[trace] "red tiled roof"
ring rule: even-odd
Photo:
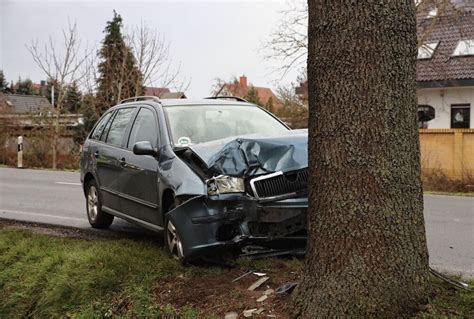
[[[230,95],[238,97],[244,98],[252,87],[256,92],[264,106],[266,105],[271,97],[273,106],[273,110],[276,111],[280,110],[284,106],[281,102],[271,89],[266,87],[260,87],[251,85],[247,85],[246,78],[242,79],[242,77],[240,82],[228,83],[224,84],[224,88],[229,91]]]
[[[439,42],[431,59],[419,59],[417,62],[417,81],[421,82],[430,81],[438,81],[461,80],[474,79],[474,55],[466,56],[451,56],[460,40],[474,40],[474,15],[470,12],[458,12],[450,15],[437,17],[437,21],[433,22],[433,18],[420,20],[418,24],[418,34],[424,36],[424,43]]]
[[[147,96],[154,96],[161,97],[163,94],[170,93],[170,91],[168,88],[152,87],[145,87],[145,92],[143,93]]]

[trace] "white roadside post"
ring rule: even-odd
[[[18,136],[18,144],[17,163],[17,167],[19,168],[23,168],[23,138],[22,136]]]

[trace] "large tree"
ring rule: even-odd
[[[137,61],[133,54],[133,50],[125,41],[122,32],[123,25],[121,16],[114,11],[114,16],[112,20],[107,22],[106,27],[104,31],[105,35],[99,54],[100,61],[98,67],[98,90],[97,95],[99,102],[99,107],[103,110],[117,103],[122,99],[137,95],[141,95],[143,90],[142,82],[143,76],[137,66]]]
[[[7,81],[6,80],[3,70],[0,70],[0,92],[4,93],[8,93],[9,89],[9,85]]]
[[[372,317],[391,318],[407,316],[427,299],[429,271],[423,212],[423,196],[420,175],[419,145],[416,115],[417,104],[415,84],[415,69],[417,46],[415,8],[413,0],[393,1],[370,0],[362,2],[339,0],[329,1],[315,0],[309,2],[309,47],[308,68],[310,113],[309,120],[309,168],[310,172],[308,226],[308,246],[303,278],[294,297],[295,315],[307,318],[345,317],[366,318]]]

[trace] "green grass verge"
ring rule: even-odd
[[[48,236],[27,231],[14,229],[0,225],[0,318],[24,317],[45,318],[71,317],[76,318],[103,318],[112,317],[143,318],[168,318],[172,317],[189,318],[203,317],[200,310],[185,306],[184,309],[174,309],[172,305],[160,304],[153,296],[153,288],[158,279],[197,276],[225,273],[222,269],[208,266],[202,267],[193,266],[183,267],[167,256],[163,249],[156,243],[144,241],[122,240],[100,240],[96,241]],[[437,279],[433,279],[434,293],[428,307],[416,316],[422,318],[450,317],[469,318],[474,317],[474,294],[470,292],[455,290]],[[236,266],[243,269],[250,267],[256,269],[264,269],[272,266],[272,260],[254,260],[242,258],[236,261]],[[291,269],[301,269],[301,260],[286,260]]]
[[[25,317],[51,318],[62,317],[93,318],[111,317],[113,313],[121,312],[128,317],[146,317],[175,316],[172,307],[155,304],[151,293],[154,281],[159,277],[186,275],[198,275],[220,270],[215,268],[182,267],[155,244],[128,240],[110,240],[92,241],[39,235],[28,231],[22,231],[3,228],[0,233],[0,318]],[[181,312],[182,317],[194,318],[197,314],[195,310],[189,309]]]

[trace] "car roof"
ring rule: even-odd
[[[208,99],[202,98],[204,99],[160,99],[159,102],[151,99],[149,100],[142,100],[134,102],[129,102],[118,104],[111,108],[118,108],[126,106],[136,105],[151,104],[156,103],[160,104],[165,107],[170,106],[184,106],[197,105],[195,106],[204,105],[225,105],[256,106],[255,104],[247,102],[242,102],[229,99]]]
[[[229,99],[161,99],[160,102],[163,106],[173,106],[196,105],[244,105],[249,106],[254,105],[254,104],[246,102],[242,102]]]

